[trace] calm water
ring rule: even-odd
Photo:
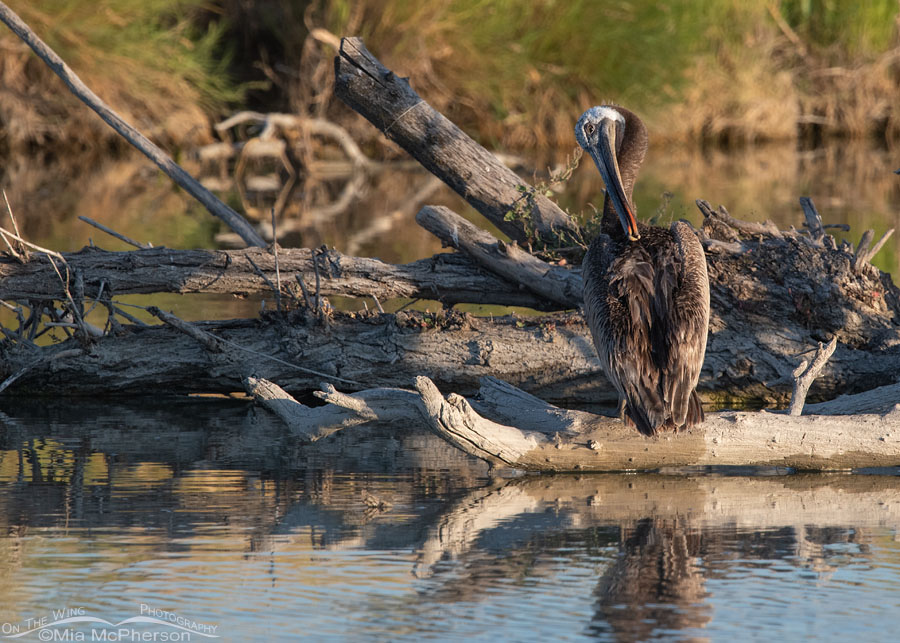
[[[207,399],[167,400],[147,405],[0,398],[0,575],[0,640],[140,640],[127,629],[163,640],[386,640],[770,640],[896,640],[900,595],[900,470],[864,475],[788,475],[772,471],[733,475],[492,476],[484,464],[467,458],[418,427],[355,428],[310,446],[300,446],[276,420],[243,402]],[[837,143],[811,152],[784,145],[725,152],[651,149],[635,195],[641,215],[697,220],[694,198],[725,204],[736,217],[800,226],[798,196],[813,196],[826,223],[850,223],[852,232],[836,234],[856,243],[865,228],[900,227],[900,154],[866,145]],[[30,237],[52,250],[76,250],[94,239],[102,248],[125,247],[75,219],[85,214],[138,239],[176,248],[211,244],[212,220],[142,162],[102,165],[85,185],[61,186],[63,204],[32,193],[17,194],[16,176],[0,177]],[[332,245],[342,252],[407,262],[440,251],[440,243],[411,222],[421,203],[443,203],[478,221],[454,194],[431,188],[424,172],[396,170],[377,176],[345,211],[325,213],[347,179],[312,179],[298,192],[310,201],[295,205],[288,245]],[[157,295],[127,299],[160,306],[188,319],[257,315],[260,301]],[[601,202],[599,176],[584,162],[558,199],[574,213]],[[895,235],[874,261],[880,268],[899,275],[900,235]],[[44,214],[65,211],[57,221]]]
[[[871,475],[708,475],[490,476],[486,468],[415,427],[352,429],[311,446],[299,446],[276,421],[240,401],[168,400],[145,406],[0,401],[0,518],[1,522],[0,638],[45,626],[15,640],[136,640],[128,631],[193,640],[364,640],[770,640],[895,640],[900,602],[900,479],[894,471]],[[184,628],[149,622],[119,623],[135,616],[169,620]],[[82,621],[48,625],[69,615]]]

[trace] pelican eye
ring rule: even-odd
[[[595,130],[595,127],[593,123],[589,123],[585,124],[584,129],[585,133],[589,136],[593,134]]]

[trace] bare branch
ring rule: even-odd
[[[716,220],[745,235],[751,236],[760,234],[777,238],[782,238],[783,234],[773,222],[767,221],[763,223],[748,222],[737,219],[731,216],[722,204],[717,210],[713,210],[709,202],[698,198],[695,203],[705,218]]]
[[[821,218],[815,207],[811,197],[800,197],[799,201],[803,210],[807,225],[809,229],[811,238],[817,243],[821,243],[825,235],[823,223]]]
[[[170,313],[164,311],[154,306],[149,306],[148,312],[170,326],[192,338],[202,345],[209,351],[213,353],[223,353],[224,347],[221,340],[215,336],[201,329],[190,323],[185,321]]]
[[[149,249],[153,247],[152,244],[138,242],[86,216],[79,215],[79,219],[100,230],[128,244],[140,249]]]
[[[216,216],[222,220],[248,244],[262,247],[267,245],[246,220],[216,197],[182,168],[166,153],[118,115],[91,90],[82,81],[53,50],[44,43],[10,8],[0,1],[0,19],[18,36],[62,79],[76,97],[87,105],[118,133],[149,158],[165,173]]]
[[[855,252],[854,265],[854,271],[859,272],[863,266],[868,264],[894,232],[894,228],[889,228],[876,244],[870,248],[874,235],[874,231],[870,229],[865,231],[860,240]]]
[[[811,364],[806,360],[802,361],[792,373],[794,380],[794,387],[790,405],[788,411],[789,415],[796,416],[801,415],[809,388],[836,349],[837,341],[837,336],[834,336],[830,342],[825,346],[820,343]]]
[[[484,268],[525,288],[538,295],[565,307],[575,307],[582,300],[582,281],[579,275],[564,267],[550,265],[530,254],[513,243],[506,244],[498,240],[491,234],[475,226],[444,206],[424,206],[415,217],[418,223],[441,239],[444,243],[464,252]]]

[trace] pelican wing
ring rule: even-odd
[[[655,270],[649,254],[638,244],[618,245],[606,235],[600,235],[592,243],[584,261],[584,304],[586,318],[604,371],[626,403],[626,412],[642,434],[651,435],[666,422],[668,415],[662,384],[661,356],[654,349],[651,343],[654,311],[653,301],[656,290]]]
[[[706,258],[701,243],[689,224],[682,222],[674,222],[670,229],[675,242],[675,256],[679,266],[676,282],[665,316],[666,333],[665,342],[667,350],[665,371],[664,394],[672,409],[672,418],[676,426],[683,426],[687,420],[690,425],[702,421],[703,415],[695,392],[704,358],[707,340],[710,308],[710,297]]]
[[[639,243],[619,244],[602,234],[593,241],[584,261],[584,300],[585,314],[604,371],[626,403],[626,413],[642,433],[653,436],[661,427],[677,428],[703,421],[703,414],[695,390],[705,354],[709,314],[709,288],[705,256],[701,244],[689,225],[679,222],[653,244],[646,247]]]

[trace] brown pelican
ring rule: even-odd
[[[593,157],[607,188],[601,222],[601,233],[592,241],[583,263],[585,315],[604,371],[618,391],[627,425],[631,421],[642,434],[653,435],[662,430],[680,430],[702,422],[704,417],[696,388],[705,353],[709,315],[709,288],[706,261],[702,246],[688,223],[676,222],[668,229],[637,222],[632,197],[636,175],[646,153],[648,141],[646,128],[635,114],[619,106],[598,106],[585,111],[574,128],[578,144]]]

